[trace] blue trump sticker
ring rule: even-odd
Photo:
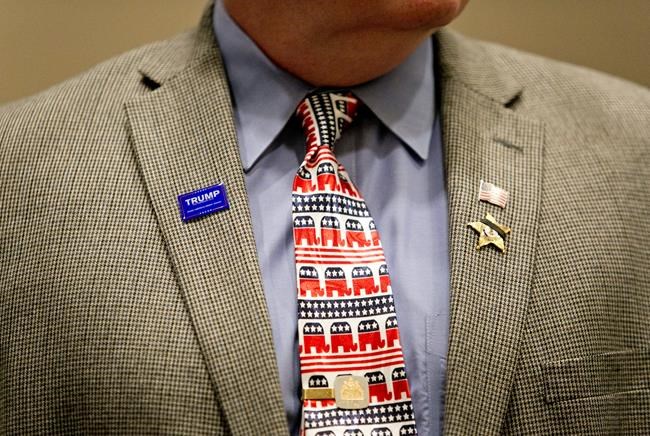
[[[178,200],[181,217],[184,222],[220,211],[229,209],[229,204],[227,199],[225,186],[222,183],[201,189],[188,193],[179,195]]]

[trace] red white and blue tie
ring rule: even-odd
[[[309,95],[299,106],[297,112],[306,136],[306,156],[298,171],[293,184],[292,209],[298,291],[298,326],[303,403],[301,434],[308,436],[396,436],[417,434],[397,322],[390,280],[384,254],[375,224],[362,197],[333,153],[333,148],[345,126],[351,123],[357,111],[358,100],[350,94],[320,92]]]

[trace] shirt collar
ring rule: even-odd
[[[284,127],[299,103],[314,87],[277,67],[229,16],[221,1],[217,1],[214,10],[214,27],[226,68],[233,96],[233,108],[244,171],[251,169]],[[386,126],[422,159],[427,160],[434,119],[434,88],[432,40],[428,37],[409,57],[393,70],[381,77],[350,89],[376,116]]]

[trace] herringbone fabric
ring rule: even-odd
[[[303,397],[301,435],[358,436],[366,434],[381,436],[417,434],[389,273],[378,230],[363,197],[335,155],[335,146],[346,128],[356,117],[359,100],[349,93],[322,91],[307,95],[295,112],[301,122],[306,139],[306,155],[296,174],[292,195],[292,209],[298,296],[298,337],[303,392],[325,392],[321,399]],[[340,404],[339,400],[356,402],[353,408]],[[338,389],[340,400],[333,394]],[[337,378],[342,388],[336,387]]]
[[[0,108],[0,434],[117,433],[124,434],[285,434],[287,430],[233,125],[227,83],[207,13],[198,31],[125,54],[41,94]],[[650,265],[646,243],[650,230],[650,94],[647,89],[601,74],[468,39],[444,30],[435,33],[450,215],[452,309],[445,416],[446,434],[650,434],[650,382],[647,368],[650,343]],[[175,196],[218,181],[227,185],[232,209],[186,225],[180,221]],[[487,213],[511,228],[505,256],[492,249],[475,250],[476,234],[465,225]],[[476,201],[480,180],[490,181],[511,193],[505,209]]]

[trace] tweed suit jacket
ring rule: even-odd
[[[75,433],[285,435],[287,431],[269,322],[261,281],[226,77],[207,11],[198,30],[127,53],[43,93],[0,108],[0,434]],[[650,234],[650,93],[646,89],[594,72],[469,39],[442,29],[435,35],[449,198],[452,305],[444,427],[446,434],[650,434],[650,258],[647,247]],[[180,221],[176,196],[220,181],[227,185],[231,209],[187,224]],[[490,247],[476,251],[477,235],[466,225],[488,212],[513,229],[504,255]],[[477,200],[477,186],[482,178],[509,190],[511,198],[504,210]]]

